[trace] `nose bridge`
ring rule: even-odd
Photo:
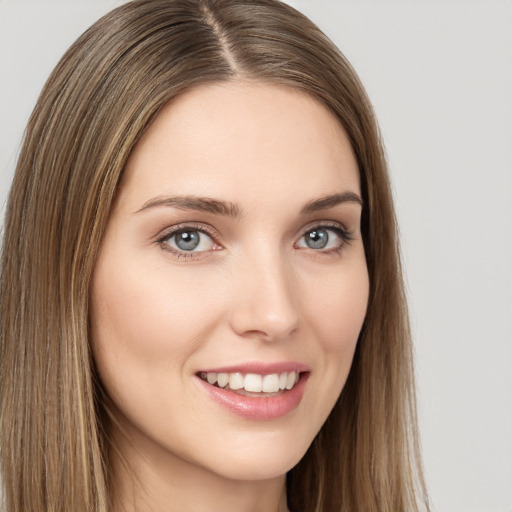
[[[297,297],[294,291],[294,283],[293,270],[279,247],[270,247],[260,244],[249,257],[243,257],[243,263],[238,268],[236,278],[238,284],[234,304],[232,318],[232,327],[239,335],[257,337],[261,337],[268,340],[277,340],[285,338],[296,330],[298,322]]]

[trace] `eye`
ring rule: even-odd
[[[174,230],[164,235],[158,242],[163,245],[166,250],[177,253],[186,257],[186,253],[196,253],[216,250],[221,247],[217,244],[216,244],[212,237],[202,229],[190,227],[182,227]]]
[[[331,250],[339,250],[347,243],[351,240],[350,233],[340,226],[317,226],[306,231],[297,243],[297,247],[327,252]]]

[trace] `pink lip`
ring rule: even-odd
[[[251,362],[235,365],[214,368],[202,369],[197,373],[205,372],[208,373],[240,373],[244,374],[251,373],[263,375],[268,375],[276,373],[291,372],[291,371],[300,372],[309,372],[310,370],[308,366],[300,363],[289,361],[272,363]]]
[[[269,420],[278,418],[286,415],[298,407],[302,399],[309,376],[309,372],[305,373],[303,371],[297,384],[290,390],[286,390],[281,394],[276,396],[258,397],[240,395],[232,391],[227,390],[211,385],[199,377],[197,379],[204,390],[215,402],[224,407],[229,411],[247,419],[256,420]],[[238,367],[234,370],[243,373],[258,373],[267,374],[268,370],[267,367],[263,372],[257,371],[253,366],[250,372]],[[281,370],[274,370],[269,373],[277,373]],[[233,371],[226,371],[227,374]]]

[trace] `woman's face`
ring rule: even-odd
[[[115,416],[141,457],[152,466],[182,464],[233,479],[264,479],[282,475],[299,461],[331,411],[345,383],[367,307],[369,285],[360,225],[361,205],[358,167],[345,132],[327,109],[305,93],[257,82],[200,86],[173,101],[160,114],[133,151],[117,194],[95,269],[91,293],[92,346],[99,376],[113,403]]]

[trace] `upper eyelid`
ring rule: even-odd
[[[337,223],[333,224],[322,223],[324,224],[317,224],[311,227],[306,229],[300,237],[299,239],[303,238],[308,233],[315,230],[321,229],[330,230],[338,232],[337,236],[339,236],[347,243],[351,242],[354,238],[354,232],[348,229],[341,224]]]
[[[308,232],[316,228],[330,228],[334,229],[337,228],[345,232],[349,233],[352,231],[343,223],[338,221],[328,220],[315,220],[307,225],[301,229],[302,236]]]
[[[202,232],[216,239],[221,237],[221,236],[217,229],[207,224],[195,222],[181,222],[163,229],[155,236],[158,239],[169,237],[173,234],[185,230],[190,230]],[[339,228],[348,232],[349,230],[342,222],[331,220],[314,220],[299,229],[297,234],[302,236],[307,232],[315,228],[323,227],[330,228]]]
[[[159,233],[156,237],[158,241],[163,241],[168,238],[179,232],[188,230],[193,231],[197,231],[205,234],[209,236],[216,241],[221,237],[216,230],[212,227],[208,225],[196,223],[188,223],[180,223],[166,228],[159,232]]]
[[[182,222],[162,229],[155,237],[158,241],[162,241],[180,231],[190,229],[188,230],[198,231],[206,234],[218,242],[222,239],[222,237],[218,230],[208,224],[192,221],[190,222]],[[304,234],[313,229],[321,227],[330,228],[338,228],[348,233],[352,232],[345,224],[339,221],[323,219],[319,219],[310,222],[303,226],[296,232],[296,236],[304,236]]]

